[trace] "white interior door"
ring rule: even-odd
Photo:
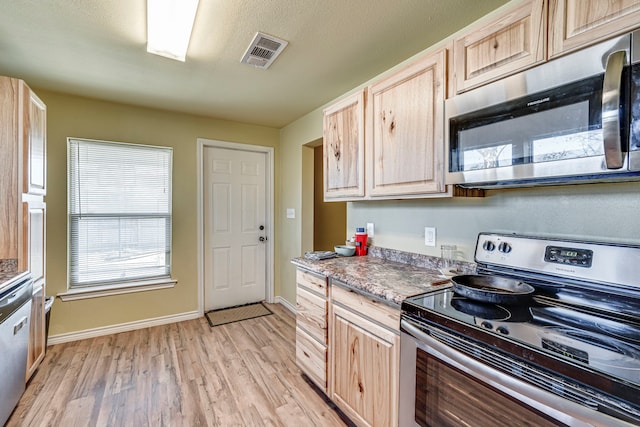
[[[214,147],[205,147],[203,175],[204,185],[204,261],[205,311],[266,300],[266,185],[266,153]]]

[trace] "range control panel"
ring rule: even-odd
[[[637,272],[640,261],[640,245],[621,244],[558,239],[546,237],[537,237],[513,234],[489,233],[479,233],[474,258],[480,267],[507,269],[511,271],[518,271],[539,273],[578,280],[629,286],[640,289],[640,276]]]
[[[586,268],[591,267],[593,258],[593,250],[553,246],[547,246],[545,252],[545,261],[556,263],[573,265]]]

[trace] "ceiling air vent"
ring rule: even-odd
[[[262,33],[258,32],[247,49],[241,60],[241,62],[258,68],[267,69],[288,44],[287,41]]]

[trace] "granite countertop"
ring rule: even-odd
[[[381,299],[394,306],[399,306],[405,298],[433,290],[451,286],[450,282],[439,270],[440,258],[381,248],[371,247],[368,256],[339,257],[318,261],[307,259],[303,257],[295,258],[291,261],[295,265],[340,281],[354,289]],[[476,270],[474,264],[460,262],[458,267],[462,273],[472,273]]]

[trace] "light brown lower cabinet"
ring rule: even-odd
[[[45,334],[45,292],[44,281],[34,285],[33,297],[32,298],[31,319],[29,327],[29,336],[27,362],[26,381],[28,381],[35,371],[45,356],[45,343],[46,339]]]
[[[307,376],[311,380],[326,393],[327,383],[326,371],[327,355],[327,347],[319,342],[299,327],[296,327],[296,362],[298,366]]]
[[[323,392],[327,393],[327,302],[328,290],[326,277],[298,268],[296,279],[297,283],[296,310],[296,363],[303,373],[319,387]]]
[[[346,290],[337,286],[331,286],[331,299],[329,324],[330,334],[329,345],[330,397],[343,412],[359,426],[398,426],[399,318],[400,311],[353,291]]]

